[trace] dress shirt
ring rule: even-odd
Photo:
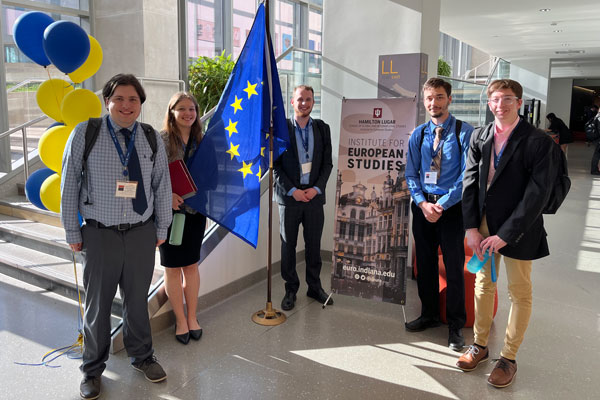
[[[303,128],[297,125],[296,119],[292,119],[295,133],[297,151],[300,171],[302,171],[302,163],[312,162],[314,150],[314,142],[313,121],[310,117],[307,125]],[[301,175],[300,181],[303,186],[309,184],[310,172]],[[304,149],[303,136],[308,142],[308,150]],[[288,196],[292,196],[293,192],[298,188],[293,188],[288,192]],[[318,187],[314,186],[313,188],[320,194],[322,193]]]
[[[108,115],[103,119],[97,139],[87,159],[87,184],[85,182],[86,176],[82,176],[82,161],[85,144],[85,134],[88,122],[82,122],[76,126],[68,139],[63,157],[61,184],[61,218],[66,234],[66,240],[69,244],[82,242],[78,214],[78,210],[83,219],[93,219],[107,226],[129,223],[133,224],[149,219],[154,213],[158,239],[166,239],[166,234],[172,218],[171,211],[172,206],[171,187],[166,153],[163,142],[157,133],[157,150],[154,161],[152,161],[152,150],[139,123],[136,125],[135,146],[138,153],[148,207],[143,215],[138,214],[133,210],[131,198],[115,197],[117,181],[125,180],[123,173],[124,168],[114,143],[107,127],[106,118],[109,118],[122,149],[126,151],[124,136],[119,131],[122,127],[132,130],[135,124],[127,127],[120,126]]]
[[[441,126],[444,128],[442,149],[441,174],[438,178],[437,184],[428,184],[424,182],[426,172],[430,171],[432,159],[432,149],[435,136],[435,124],[431,121],[421,125],[416,128],[410,138],[405,176],[413,200],[417,205],[426,200],[424,193],[443,195],[436,203],[446,209],[458,203],[462,196],[462,182],[469,146],[470,138],[474,128],[469,124],[463,121],[461,131],[459,135],[462,151],[459,155],[459,147],[455,136],[456,119],[450,114]],[[425,127],[422,147],[419,149],[420,138],[423,127]]]

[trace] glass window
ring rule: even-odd
[[[311,50],[322,51],[322,12],[317,10],[309,9],[308,44],[308,48]],[[309,63],[308,67],[308,71],[314,73],[321,73],[321,57],[314,54],[309,54],[308,59]]]
[[[256,11],[256,0],[233,0],[233,30],[232,34],[233,42],[233,58],[237,59],[241,51],[246,39],[250,32]]]
[[[217,24],[216,12],[217,8],[221,11],[221,1],[217,0],[189,0],[187,3],[187,26],[188,54],[190,58],[197,58],[203,56],[213,57],[222,51],[222,28],[220,23]]]
[[[284,0],[275,1],[275,34],[272,38],[275,54],[276,57],[295,44],[294,30],[295,12],[294,3]],[[279,69],[293,69],[293,54],[289,54],[277,64]]]

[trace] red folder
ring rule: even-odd
[[[184,199],[194,196],[197,192],[197,187],[192,178],[192,177],[183,160],[177,160],[169,163],[170,176],[172,188],[172,192],[177,194]]]

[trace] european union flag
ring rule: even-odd
[[[217,109],[209,124],[207,132],[198,149],[188,162],[188,168],[198,187],[198,194],[184,201],[256,248],[257,244],[260,210],[260,179],[269,169],[269,129],[273,118],[274,159],[282,154],[289,142],[288,132],[279,80],[271,43],[267,41],[264,5],[260,4],[252,28],[219,102]]]

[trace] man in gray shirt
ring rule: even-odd
[[[134,368],[142,372],[149,381],[158,382],[166,380],[166,373],[154,358],[147,304],[147,296],[153,273],[155,260],[155,248],[165,241],[167,230],[171,222],[171,187],[166,154],[163,142],[156,131],[147,125],[148,133],[137,121],[145,95],[142,86],[134,76],[119,74],[110,79],[103,88],[103,95],[108,115],[102,118],[97,137],[86,162],[83,158],[88,126],[93,120],[78,124],[72,132],[64,151],[61,188],[61,218],[66,234],[66,240],[74,252],[82,251],[84,258],[84,286],[86,295],[84,323],[84,348],[81,369],[84,376],[80,386],[81,398],[94,399],[100,396],[100,381],[110,349],[110,323],[111,305],[119,285],[123,302],[123,334],[124,344]],[[154,149],[146,135],[154,135]],[[80,228],[78,212],[86,223]]]

